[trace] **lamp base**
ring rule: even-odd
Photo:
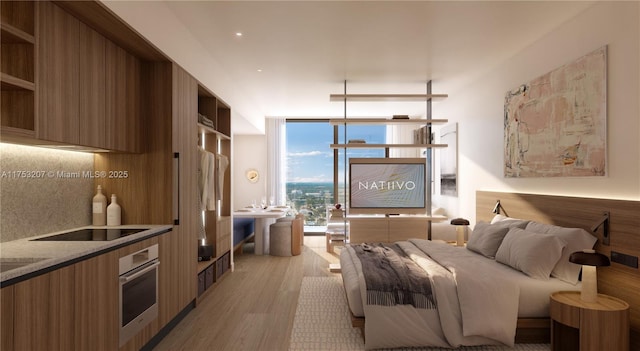
[[[597,288],[597,274],[595,266],[590,266],[582,265],[582,279],[581,296],[581,300],[585,302],[596,302],[598,297]]]

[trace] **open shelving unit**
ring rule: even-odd
[[[330,94],[330,101],[343,102],[345,114],[343,118],[336,118],[330,119],[329,123],[334,126],[342,125],[346,127],[350,125],[414,125],[423,129],[423,140],[408,144],[371,144],[356,142],[335,143],[330,145],[330,149],[363,149],[384,148],[388,157],[388,148],[411,148],[426,149],[424,155],[427,168],[425,184],[427,191],[426,202],[427,212],[425,218],[431,218],[431,191],[433,159],[432,154],[432,148],[446,148],[448,144],[432,144],[431,125],[447,123],[449,119],[432,119],[432,100],[448,98],[448,94],[431,94],[431,81],[426,82],[426,94],[346,94],[347,82],[344,82],[344,94]],[[410,101],[425,102],[426,118],[349,118],[346,114],[348,102],[390,102],[388,101],[405,102]],[[427,223],[427,237],[431,240],[431,221]],[[345,173],[344,187],[348,186]],[[345,153],[345,170],[347,161]],[[345,129],[345,139],[347,134]]]
[[[215,282],[231,268],[231,245],[232,235],[230,169],[230,163],[223,174],[216,168],[215,178],[218,182],[221,176],[225,186],[218,190],[222,192],[216,202],[215,209],[204,209],[201,214],[204,228],[206,233],[205,245],[213,246],[213,256],[211,260],[198,262],[197,272],[198,276],[198,294],[199,298]],[[199,84],[198,89],[198,114],[202,115],[213,122],[213,127],[198,122],[197,126],[199,147],[218,156],[226,157],[231,163],[231,116],[229,107],[205,88]]]
[[[34,98],[35,84],[35,46],[36,42],[35,33],[35,11],[34,2],[28,1],[1,1],[0,6],[1,21],[0,26],[1,57],[0,62],[0,83],[1,129],[3,137],[31,138],[35,137],[35,102]]]

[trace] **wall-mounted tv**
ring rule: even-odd
[[[426,193],[425,189],[426,159],[422,158],[350,158],[349,163],[349,214],[426,214]]]

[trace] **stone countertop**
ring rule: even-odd
[[[0,259],[2,263],[17,263],[18,267],[0,272],[0,284],[4,285],[6,281],[55,266],[79,258],[114,247],[118,247],[129,242],[135,242],[165,232],[172,230],[173,225],[124,225],[115,227],[97,226],[87,226],[76,228],[0,243]],[[146,229],[147,230],[109,241],[32,241],[36,239],[81,229]]]

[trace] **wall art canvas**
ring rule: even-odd
[[[439,149],[440,153],[440,189],[441,195],[453,196],[457,196],[457,127],[457,123],[446,125],[440,129],[440,144],[447,144],[446,148]]]
[[[607,48],[604,46],[574,61],[545,74],[506,93],[504,104],[504,177],[557,177],[606,176],[606,142]]]

